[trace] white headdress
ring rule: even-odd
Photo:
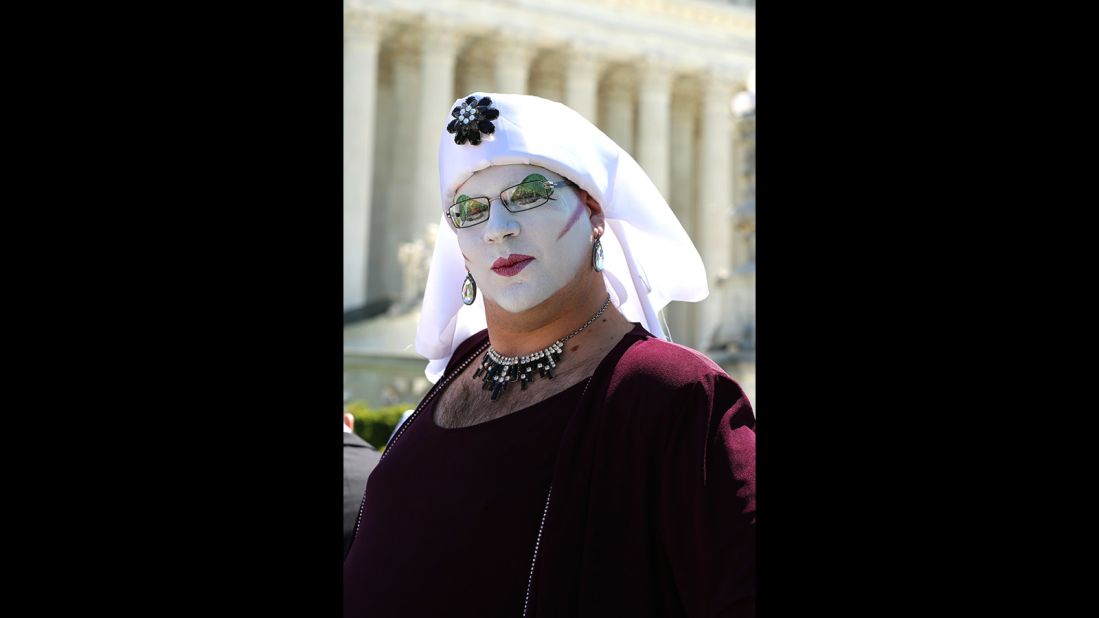
[[[607,220],[601,240],[605,257],[603,275],[613,302],[628,320],[638,322],[657,337],[667,338],[657,313],[672,300],[695,302],[708,296],[705,270],[697,249],[653,183],[633,158],[583,116],[560,103],[529,95],[477,93],[455,102],[450,125],[442,131],[439,149],[441,204],[443,211],[453,203],[456,190],[476,172],[493,165],[526,164],[543,167],[576,183],[600,204]],[[454,230],[442,214],[416,335],[415,350],[429,360],[425,375],[435,383],[441,376],[455,349],[469,336],[487,327],[481,294],[471,306],[464,305],[459,291],[467,274]]]

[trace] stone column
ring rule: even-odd
[[[648,59],[640,66],[639,93],[639,112],[637,154],[637,160],[659,190],[667,198],[669,190],[669,122],[672,69],[668,63],[655,59]]]
[[[695,180],[697,141],[695,137],[698,118],[698,89],[695,80],[681,79],[676,82],[670,115],[670,192],[666,197],[676,216],[696,246],[700,245],[696,224]],[[693,347],[699,339],[694,326],[697,303],[674,302],[669,306],[668,321],[675,341]]]
[[[452,98],[456,99],[474,92],[496,92],[496,79],[494,67],[495,59],[490,49],[482,49],[475,44],[459,52],[455,67],[456,75],[457,90]]]
[[[670,180],[670,189],[667,200],[686,231],[697,244],[698,240],[696,201],[696,170],[699,162],[697,157],[698,143],[699,103],[700,93],[697,82],[688,79],[678,80],[670,114],[669,150],[670,154],[669,168]]]
[[[537,50],[530,42],[538,39],[533,35],[516,38],[516,32],[499,33],[495,56],[495,74],[496,92],[514,94],[527,94],[530,69],[530,65]]]
[[[755,263],[749,252],[754,244],[755,224],[753,191],[750,185],[753,163],[749,161],[749,150],[752,146],[751,134],[754,130],[754,118],[733,118],[731,134],[733,159],[732,170],[736,212],[733,228],[732,264],[734,275],[730,292],[733,310],[730,336],[744,346],[751,346],[754,342],[755,304]]]
[[[401,269],[398,260],[398,245],[412,239],[414,233],[410,222],[414,204],[411,200],[414,194],[420,117],[420,111],[416,104],[420,92],[419,59],[419,38],[414,32],[404,32],[395,39],[392,49],[393,97],[395,104],[386,117],[389,124],[390,142],[379,146],[379,151],[387,152],[390,159],[392,172],[387,181],[386,201],[384,209],[374,221],[379,224],[373,234],[375,250],[371,252],[371,268],[374,279],[381,279],[379,286],[371,285],[382,296],[394,299],[399,296],[401,285]]]
[[[621,66],[611,70],[603,81],[599,127],[621,147],[629,153],[634,154],[634,145],[633,141],[634,125],[633,78]]]
[[[528,79],[528,92],[532,95],[555,101],[562,101],[564,97],[565,68],[562,57],[555,54],[546,54],[535,58],[530,67],[530,75]]]
[[[567,50],[565,57],[564,86],[564,103],[595,124],[598,118],[597,97],[600,64],[596,47],[589,45],[575,44]]]
[[[701,105],[698,191],[697,200],[699,218],[697,222],[699,250],[707,272],[710,296],[699,304],[695,347],[701,350],[708,350],[723,324],[727,283],[731,273],[732,184],[731,173],[731,151],[732,139],[730,135],[732,83],[726,76],[717,72],[712,72],[705,77]]]
[[[390,221],[390,194],[395,165],[395,136],[397,129],[398,101],[395,89],[395,65],[392,48],[383,38],[378,64],[378,76],[374,125],[372,198],[371,202],[369,256],[367,263],[370,274],[367,283],[367,303],[387,297],[389,285],[383,268],[387,237],[393,231]]]
[[[735,213],[734,227],[737,240],[734,244],[732,263],[734,269],[739,269],[748,262],[747,244],[741,241],[742,236],[741,232],[744,228],[744,217],[748,201],[748,188],[747,184],[748,164],[747,158],[745,132],[751,122],[734,116],[731,120],[730,143],[732,164],[731,168]]]
[[[376,15],[355,11],[345,14],[343,133],[343,185],[344,213],[343,306],[345,311],[366,304],[372,188],[374,133],[380,26]]]
[[[454,70],[458,40],[458,33],[441,20],[431,20],[425,19],[422,23],[420,62],[419,118],[415,122],[418,134],[414,180],[406,208],[402,208],[408,220],[410,240],[421,237],[428,225],[438,224],[442,209],[439,199],[438,148],[440,136],[451,118],[449,113],[453,104]]]

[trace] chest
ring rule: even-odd
[[[371,600],[370,615],[452,616],[455,606],[468,608],[478,615],[519,615],[532,555],[556,460],[562,431],[574,406],[557,398],[493,421],[463,428],[445,428],[434,424],[431,413],[443,400],[433,401],[411,423],[370,477],[363,512],[363,523],[345,567],[345,574],[353,571],[357,593]],[[432,594],[422,594],[424,581],[429,582]]]
[[[574,390],[588,380],[587,366],[580,366],[574,371],[549,379],[536,380],[525,389],[518,383],[509,384],[496,400],[492,399],[490,389],[484,388],[484,381],[479,377],[474,377],[475,370],[468,369],[453,379],[437,397],[433,412],[433,419],[440,428],[463,428],[499,419],[524,410],[538,406],[568,391]]]

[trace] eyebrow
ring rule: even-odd
[[[503,187],[494,191],[487,191],[479,195],[472,195],[470,192],[465,194],[470,195],[474,197],[489,197],[490,195],[498,197],[504,190],[515,187],[523,183],[526,176],[522,178],[509,182]],[[545,180],[551,182],[559,182],[566,179],[562,177],[556,179],[545,176]],[[456,195],[460,195],[464,192],[460,190],[456,191]]]
[[[576,207],[565,226],[558,235],[556,240],[560,240],[573,226],[581,216],[584,206],[582,202],[578,201]]]

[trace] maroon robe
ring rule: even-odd
[[[525,603],[528,617],[754,616],[755,572],[755,417],[741,389],[719,366],[697,351],[657,339],[637,324],[603,360],[590,379],[540,403],[505,417],[456,431],[481,434],[472,444],[442,437],[431,416],[436,397],[411,422],[374,471],[367,487],[362,526],[344,565],[345,616],[520,616]],[[484,330],[462,344],[452,358],[445,377],[488,339]],[[543,511],[545,515],[529,599],[526,586]],[[545,495],[551,481],[552,489],[547,511]]]

